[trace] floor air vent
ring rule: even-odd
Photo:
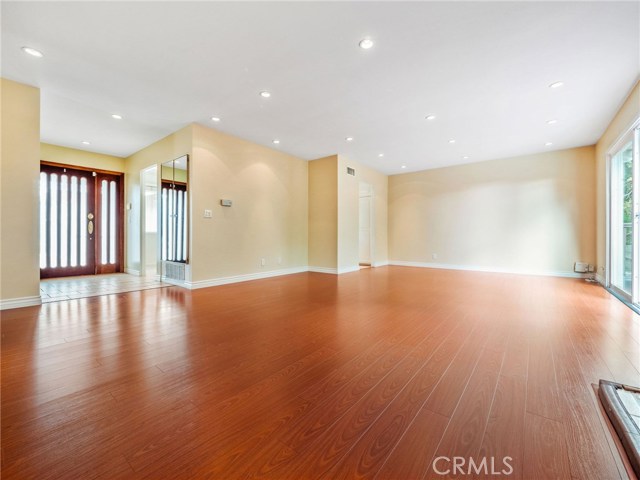
[[[186,264],[178,262],[164,261],[164,277],[168,279],[183,281],[185,280],[185,272]]]

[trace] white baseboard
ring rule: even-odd
[[[338,274],[338,272],[337,268],[320,267],[310,266],[306,269],[310,272],[320,273],[331,274]]]
[[[179,286],[185,288],[189,288],[186,281],[169,278],[165,276],[160,277],[158,274],[158,276],[160,281],[164,283],[167,283],[172,285]]]
[[[342,274],[354,272],[361,270],[359,265],[354,265],[356,266],[353,266],[338,268],[337,272],[338,274]]]
[[[138,270],[127,268],[125,268],[124,272],[131,275],[137,276],[141,276],[141,272]]]
[[[310,272],[338,275],[353,272],[361,270],[359,264],[358,266],[354,266],[338,268],[334,268],[320,267],[309,266],[307,270]]]
[[[31,296],[27,297],[24,297],[9,299],[0,300],[0,310],[4,310],[11,309],[41,305],[42,301],[40,296]]]
[[[390,260],[389,265],[437,269],[458,270],[494,273],[540,276],[546,276],[570,278],[588,278],[590,274],[584,274],[571,271],[534,271],[511,269],[506,269],[495,267],[488,267],[461,265],[433,263],[417,262],[413,262],[394,260]]]
[[[373,262],[371,266],[375,268],[378,267],[387,266],[389,265],[389,261],[384,261],[380,262]]]
[[[597,275],[595,277],[597,282],[603,286],[607,286],[605,284],[605,278],[599,274],[595,274]]]
[[[217,278],[193,282],[185,282],[181,286],[191,289],[196,289],[222,285],[262,279],[291,274],[302,273],[309,271],[309,267],[303,266],[305,267],[297,267],[261,272]]]

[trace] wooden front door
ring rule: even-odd
[[[62,166],[42,164],[40,178],[40,264],[41,278],[45,278],[117,272],[121,271],[122,241],[122,189],[121,175],[102,173]]]

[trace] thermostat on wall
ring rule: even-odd
[[[226,199],[221,199],[220,202],[221,206],[226,207],[231,207],[232,205],[232,200]]]

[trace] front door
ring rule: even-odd
[[[101,173],[67,167],[42,164],[41,168],[40,181],[40,266],[41,278],[116,272],[120,271],[121,241],[121,176]]]

